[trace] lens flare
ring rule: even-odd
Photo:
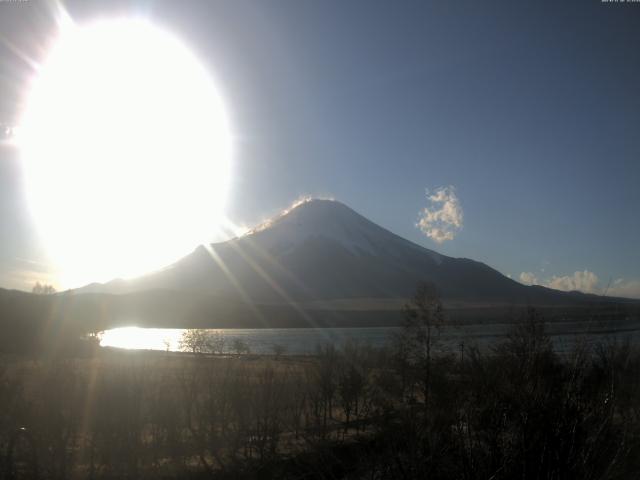
[[[211,78],[192,53],[174,36],[142,20],[108,20],[82,26],[66,23],[33,81],[20,124],[18,141],[24,162],[30,208],[48,251],[61,272],[63,285],[76,286],[93,281],[105,281],[115,277],[129,277],[162,267],[209,240],[223,220],[223,211],[230,175],[231,139],[224,105]]]

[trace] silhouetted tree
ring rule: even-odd
[[[444,323],[444,313],[439,293],[433,284],[423,282],[419,283],[411,300],[404,308],[405,324],[399,343],[404,347],[403,360],[407,362],[413,374],[414,381],[417,383],[422,394],[425,405],[428,403],[430,387],[432,362],[434,350],[441,328]]]
[[[43,283],[41,284],[40,282],[36,282],[36,283],[32,289],[32,293],[42,295],[49,295],[54,294],[56,293],[56,289],[51,285]]]
[[[225,349],[226,339],[222,331],[216,331],[208,333],[208,345],[211,352],[221,355],[225,353]]]
[[[195,329],[189,329],[184,331],[179,342],[180,349],[184,351],[190,351],[193,353],[205,353],[211,351],[211,340],[209,335],[205,330]]]
[[[244,341],[240,339],[237,338],[233,340],[232,349],[237,355],[246,354],[250,353],[250,348],[248,344]]]
[[[286,351],[286,346],[281,344],[272,344],[272,350],[274,355],[278,360]]]

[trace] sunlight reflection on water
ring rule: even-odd
[[[222,350],[225,354],[234,352],[234,343],[238,340],[247,345],[252,353],[261,354],[274,353],[276,345],[282,347],[287,354],[300,355],[314,354],[318,345],[329,344],[339,347],[350,341],[355,341],[363,345],[382,347],[389,344],[401,327],[361,327],[357,328],[284,328],[262,329],[219,329],[207,331],[224,338]],[[627,340],[633,343],[640,343],[640,322],[636,320],[613,320],[605,322],[556,322],[547,324],[547,330],[552,340],[555,350],[559,352],[571,352],[578,341],[590,343]],[[180,342],[184,329],[124,327],[105,331],[102,336],[101,346],[134,349],[180,351]],[[476,345],[482,350],[489,349],[498,342],[502,341],[512,327],[506,324],[465,325],[443,327],[438,340],[438,350],[456,352],[460,349],[462,341],[466,346]]]
[[[395,332],[399,331],[399,327],[373,327],[369,328],[287,328],[265,329],[212,329],[207,331],[213,334],[220,335],[224,339],[222,349],[224,353],[234,353],[234,343],[239,340],[249,347],[250,352],[260,354],[273,353],[276,346],[282,347],[286,353],[298,355],[315,353],[317,345],[330,343],[339,346],[350,340],[374,346],[384,346],[389,342]],[[128,327],[123,327],[104,331],[102,335],[100,345],[106,347],[111,347],[131,349],[181,351],[180,341],[185,329],[175,329]]]
[[[148,328],[132,327],[124,327],[107,330],[102,334],[100,345],[107,347],[113,347],[129,349],[162,350],[179,351],[179,342],[185,329]]]

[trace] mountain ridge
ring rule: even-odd
[[[198,247],[191,253],[164,269],[130,280],[116,280],[103,284],[92,284],[77,290],[78,293],[94,292],[123,294],[146,290],[163,289],[220,295],[251,303],[272,304],[298,302],[305,303],[324,300],[373,298],[409,298],[419,281],[435,283],[446,301],[478,304],[549,305],[570,305],[596,301],[613,301],[624,300],[572,292],[563,292],[538,286],[525,286],[503,275],[488,265],[471,259],[450,257],[416,244],[372,222],[343,203],[333,200],[312,199],[298,204],[251,230],[245,235],[226,241]]]

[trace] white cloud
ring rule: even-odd
[[[538,280],[536,276],[536,275],[531,272],[522,272],[519,277],[521,283],[522,283],[526,285],[530,285],[539,284]]]
[[[609,286],[601,284],[597,275],[594,273],[585,269],[584,271],[576,271],[572,275],[558,276],[553,276],[547,279],[539,279],[533,272],[522,272],[519,277],[520,282],[526,285],[539,285],[563,291],[582,291],[580,292],[602,295],[632,298],[640,298],[640,280],[632,280],[618,279]]]
[[[548,281],[548,286],[555,289],[567,291],[581,291],[585,293],[601,293],[599,286],[598,288],[599,279],[595,273],[585,270],[583,271],[576,271],[573,275],[560,277],[554,276]]]
[[[432,194],[427,191],[428,206],[419,213],[419,220],[416,225],[425,235],[433,240],[437,243],[442,243],[448,240],[453,240],[457,234],[463,227],[463,211],[453,186],[437,188]]]

